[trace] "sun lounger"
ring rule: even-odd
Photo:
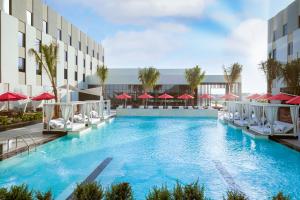
[[[132,106],[130,105],[126,107],[128,108],[126,109],[132,109]]]
[[[139,106],[139,109],[145,109],[145,107],[143,106]]]
[[[183,106],[179,106],[179,109],[183,109]]]
[[[188,109],[193,109],[193,106],[188,106]]]
[[[151,106],[148,106],[148,109],[153,109],[153,108],[152,104]]]
[[[172,106],[167,106],[167,109],[172,109]]]
[[[274,132],[273,134],[286,134],[291,131],[292,131],[294,127],[293,124],[283,122],[279,121],[275,121],[274,126],[273,124]],[[254,126],[250,126],[249,129],[261,134],[265,134],[270,135],[271,133],[271,125],[269,124],[264,125],[266,126],[257,126],[259,125]]]
[[[159,106],[159,109],[164,109],[164,107],[163,106]]]

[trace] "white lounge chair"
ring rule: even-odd
[[[139,109],[145,109],[145,107],[143,106],[139,106]]]
[[[188,109],[193,109],[193,106],[188,106]]]
[[[164,107],[163,106],[159,106],[159,109],[164,109]]]
[[[172,109],[172,106],[167,106],[167,109]]]
[[[183,109],[183,106],[179,106],[179,109]]]
[[[133,106],[129,105],[128,104],[127,109],[132,109],[132,107]]]
[[[153,109],[153,106],[151,105],[147,107],[149,108],[147,109]]]

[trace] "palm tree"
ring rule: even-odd
[[[197,65],[193,68],[187,69],[185,71],[185,78],[190,87],[193,96],[194,94],[195,96],[195,90],[197,89],[198,85],[200,85],[203,81],[205,77],[205,71],[201,71],[203,70]]]
[[[156,68],[152,67],[147,67],[149,68],[144,68],[139,70],[138,74],[138,78],[140,81],[144,90],[144,92],[150,92],[148,91],[153,90],[159,79],[160,75],[160,73]]]
[[[288,87],[290,88],[292,93],[295,94],[299,94],[300,80],[300,59],[295,59],[297,60],[294,60],[281,67],[280,73],[279,77],[283,78],[283,80],[287,86]]]
[[[58,102],[58,95],[56,83],[57,83],[56,78],[57,74],[57,70],[58,54],[58,46],[55,44],[53,43],[49,45],[41,45],[40,48],[40,52],[39,52],[34,49],[33,48],[28,51],[29,55],[35,56],[36,63],[37,63],[40,68],[39,70],[41,70],[42,67],[46,72],[52,85],[53,91],[55,98],[55,102]]]
[[[234,64],[227,68],[224,66],[223,65],[224,77],[229,87],[229,91],[231,94],[233,89],[233,85],[241,76],[241,74],[243,66],[238,63],[234,63]]]
[[[99,79],[101,87],[102,87],[102,96],[104,96],[105,92],[104,94],[105,88],[104,89],[105,85],[105,81],[107,80],[108,74],[108,68],[104,65],[100,66],[98,66],[97,69],[97,75]]]
[[[281,67],[281,63],[272,58],[269,58],[267,61],[263,62],[261,62],[259,69],[263,71],[266,77],[267,81],[267,93],[271,93],[272,91],[272,86],[273,80],[277,78],[280,72]]]

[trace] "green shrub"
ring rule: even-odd
[[[229,190],[231,191],[227,191],[227,197],[222,199],[226,200],[249,200],[249,199],[245,194],[240,191],[236,190]]]
[[[132,189],[129,183],[118,183],[120,184],[113,185],[109,188],[107,190],[105,194],[105,199],[108,200],[133,200],[133,194]]]
[[[167,187],[166,186],[162,186],[161,188],[154,187],[149,193],[147,197],[145,198],[148,200],[171,200],[172,198],[171,199],[171,194]]]
[[[19,186],[11,186],[11,187],[7,193],[5,197],[5,200],[32,200],[33,198],[33,193],[27,188],[29,187],[24,184],[23,184]]]
[[[204,200],[205,199],[204,186],[200,186],[197,180],[196,182],[188,185],[184,186],[184,199],[202,200]]]
[[[50,191],[43,193],[38,191],[37,193],[36,191],[36,199],[39,200],[53,200],[52,194],[51,191]]]
[[[91,182],[93,183],[78,184],[73,194],[73,198],[76,200],[101,200],[103,197],[103,191],[102,186],[96,183],[97,182]]]
[[[176,200],[184,200],[184,189],[181,184],[177,181],[177,182],[173,190],[173,199]]]
[[[0,200],[5,200],[6,197],[8,192],[6,188],[0,188]]]
[[[281,192],[280,191],[277,195],[272,197],[272,200],[291,200],[291,197],[289,196],[290,195],[286,196]]]
[[[0,116],[0,124],[3,125],[8,125],[9,123],[9,118],[6,116]]]

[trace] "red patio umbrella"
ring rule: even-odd
[[[288,101],[294,98],[295,96],[283,93],[280,93],[278,94],[268,98],[268,100],[277,100],[284,101]]]
[[[293,98],[286,102],[286,103],[291,104],[300,104],[300,96],[297,96]]]
[[[213,99],[214,97],[208,94],[202,94],[204,95],[200,95],[199,98],[204,99]]]
[[[246,99],[252,100],[257,98],[262,95],[256,93],[251,95],[245,98],[248,98]]]
[[[166,100],[169,99],[173,99],[174,97],[166,93],[164,93],[164,94],[159,96],[158,98],[160,99],[164,99],[165,101],[165,108],[166,106]]]
[[[240,97],[236,95],[231,93],[227,93],[229,94],[226,94],[220,98],[227,100],[234,100]]]
[[[186,108],[187,100],[190,99],[194,99],[194,97],[188,94],[184,94],[180,96],[179,95],[178,99],[181,99],[185,101],[185,106]]]
[[[7,92],[0,95],[0,101],[2,102],[7,101],[8,103],[8,111],[9,109],[9,102],[12,101],[16,101],[23,100],[27,99],[27,95],[26,97],[25,95],[12,92]]]
[[[262,95],[254,99],[257,100],[268,100],[271,96],[272,98],[272,95],[268,93],[263,95]]]
[[[126,103],[127,99],[131,99],[132,97],[126,93],[122,93],[124,94],[121,94],[115,97],[118,99],[123,100],[124,100],[125,104],[124,102],[126,108]]]
[[[55,99],[55,96],[54,95],[47,92],[45,92],[37,96],[32,98],[31,100],[35,101],[50,100]]]
[[[146,108],[147,106],[147,100],[150,99],[155,98],[147,93],[145,93],[137,97],[140,99],[146,100],[145,101],[146,106],[145,104]]]

